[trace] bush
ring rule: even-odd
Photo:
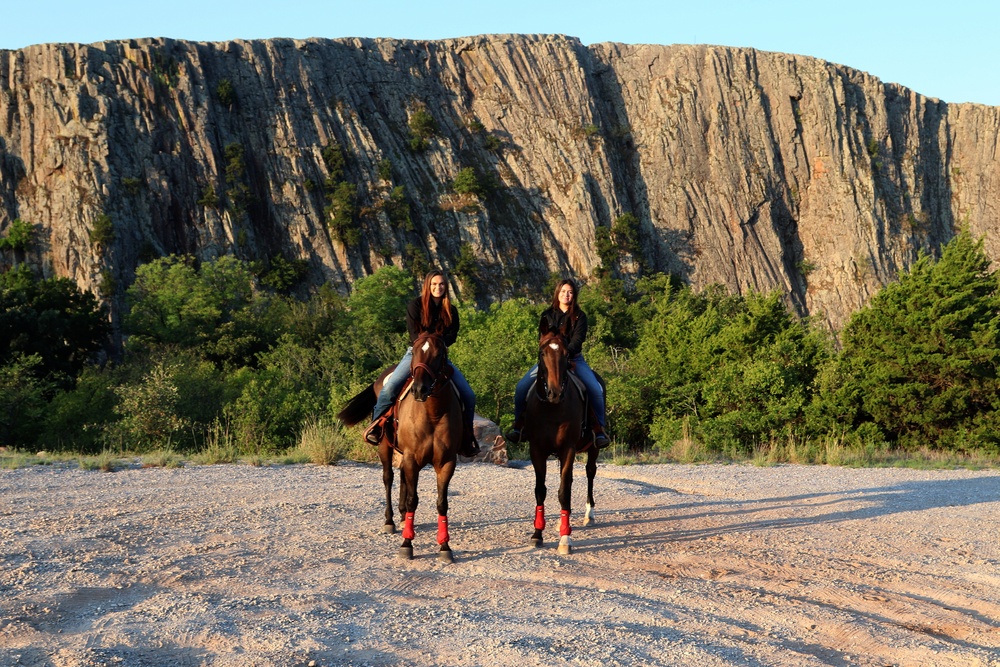
[[[111,217],[105,214],[101,214],[95,219],[92,227],[89,233],[89,239],[91,244],[99,248],[105,248],[111,244],[115,237],[115,229]]]
[[[485,189],[481,184],[473,167],[467,167],[460,170],[452,182],[451,187],[453,191],[459,194],[466,194],[470,195],[481,196],[485,193]]]
[[[27,249],[33,241],[34,231],[31,224],[18,218],[13,220],[7,231],[6,235],[0,239],[0,250],[6,249],[23,251]]]
[[[451,359],[467,379],[477,396],[477,411],[497,423],[512,423],[514,390],[518,380],[537,362],[538,342],[538,319],[541,309],[519,299],[492,305],[487,312],[463,310],[461,316],[461,331],[456,343],[448,350]]]
[[[843,333],[843,350],[837,361],[823,370],[820,394],[812,409],[816,425],[828,431],[841,426],[857,429],[872,421],[890,442],[913,450],[929,443],[965,449],[971,432],[986,439],[987,445],[996,441],[989,425],[1000,404],[1000,298],[996,273],[990,270],[990,261],[983,249],[983,240],[976,241],[964,230],[944,247],[939,261],[923,255],[897,282],[888,285],[850,319]]]
[[[235,88],[230,80],[227,78],[221,80],[216,89],[217,98],[222,105],[228,108],[231,107],[237,103],[237,96]]]

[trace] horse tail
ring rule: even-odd
[[[377,400],[377,394],[374,390],[374,382],[348,401],[335,417],[347,426],[353,426],[365,419],[370,419]]]

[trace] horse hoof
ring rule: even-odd
[[[385,534],[394,534],[396,530],[396,527],[394,523],[386,523],[381,530]]]
[[[535,548],[539,548],[543,547],[543,539],[536,537],[532,537],[530,541],[531,545]]]
[[[558,547],[558,554],[563,555],[568,555],[572,553],[571,541],[568,535],[565,535],[561,537]]]
[[[413,558],[413,550],[412,546],[400,546],[397,556],[401,559],[412,560]]]
[[[438,561],[449,564],[454,562],[454,558],[452,553],[450,549],[439,551],[438,556]]]

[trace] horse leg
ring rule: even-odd
[[[547,455],[532,448],[531,453],[532,464],[535,474],[535,494],[536,504],[534,522],[534,532],[531,538],[531,545],[538,548],[543,546],[543,532],[545,525],[544,505],[547,491],[545,483]]]
[[[403,541],[398,551],[398,557],[409,560],[413,558],[412,540],[415,536],[414,523],[414,516],[418,501],[417,492],[418,470],[412,456],[405,456],[400,467],[400,511],[404,519],[402,535]]]
[[[586,468],[587,482],[588,482],[586,511],[583,523],[584,527],[596,521],[594,514],[595,504],[593,494],[593,485],[596,474],[599,451],[597,447],[591,446],[588,451],[587,457]]]
[[[379,446],[378,454],[382,464],[386,500],[385,521],[382,532],[388,534],[394,534],[396,527],[394,521],[392,505],[392,487],[394,478],[394,474],[392,466],[392,450],[385,440]]]
[[[557,552],[564,555],[572,553],[571,540],[570,536],[572,531],[570,524],[572,480],[573,467],[575,456],[575,450],[570,446],[562,453],[561,468],[561,478],[559,492],[559,501],[561,509],[560,516],[560,539]]]
[[[437,501],[438,523],[437,541],[440,546],[438,560],[451,564],[454,560],[449,544],[450,539],[447,516],[448,510],[448,488],[455,469],[455,461],[443,463],[437,470],[437,485],[438,497]]]

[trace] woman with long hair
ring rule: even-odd
[[[441,270],[431,270],[425,277],[420,295],[409,302],[406,312],[406,323],[411,344],[393,372],[385,379],[373,412],[373,421],[364,434],[365,440],[374,445],[378,445],[384,429],[383,417],[396,399],[403,385],[409,376],[412,356],[412,343],[423,333],[439,333],[449,347],[455,342],[460,327],[458,311],[450,302],[446,277]],[[480,451],[473,432],[473,420],[476,397],[470,386],[462,374],[449,360],[452,380],[457,388],[463,404],[463,440],[461,455],[472,456]]]
[[[606,416],[605,411],[606,405],[602,386],[592,369],[587,365],[582,353],[582,346],[586,338],[588,325],[586,314],[577,305],[577,285],[571,279],[563,279],[556,285],[550,307],[541,314],[539,325],[540,332],[545,324],[548,330],[560,330],[565,324],[567,337],[566,345],[576,374],[586,385],[590,403],[594,412],[594,422],[591,426],[594,432],[594,443],[600,449],[610,444],[605,431]],[[513,426],[506,434],[506,439],[512,442],[520,442],[523,425],[523,416],[526,406],[528,393],[537,375],[537,363],[518,383],[515,390],[515,418]]]

